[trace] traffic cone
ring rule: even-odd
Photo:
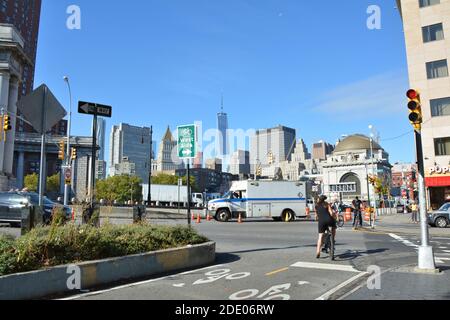
[[[197,216],[197,224],[200,224],[201,222],[201,217],[199,213]]]
[[[195,220],[195,216],[193,212],[191,215],[191,220],[194,221]]]
[[[244,223],[242,221],[242,217],[241,213],[239,213],[238,222],[239,224]]]
[[[73,207],[72,209],[72,213],[71,220],[74,221],[75,221],[75,211]]]
[[[211,221],[211,217],[208,212],[207,216],[207,220],[208,222]]]

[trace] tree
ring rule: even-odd
[[[152,184],[159,185],[178,185],[178,179],[181,177],[174,175],[173,175],[161,173],[156,176],[152,178]],[[195,177],[191,176],[190,177],[190,184],[193,192],[197,190],[196,182],[195,181]],[[187,177],[183,175],[182,180],[183,185],[186,185],[187,179]]]
[[[47,177],[46,188],[47,192],[54,192],[58,193],[60,189],[60,174],[55,174],[55,175]]]
[[[103,199],[109,203],[116,201],[120,203],[124,203],[130,200],[134,202],[142,202],[142,182],[140,178],[136,176],[123,175],[119,176],[115,176],[109,177],[105,180],[98,180],[96,184],[96,199]]]
[[[24,181],[24,188],[31,192],[37,192],[38,188],[38,182],[39,178],[38,174],[35,173],[25,176]]]

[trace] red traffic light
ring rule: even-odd
[[[412,89],[411,89],[407,91],[407,97],[412,100],[417,99],[419,96],[418,92],[416,90]]]

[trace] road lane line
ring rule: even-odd
[[[289,270],[289,267],[285,267],[287,268],[284,268],[270,272],[265,275],[267,276],[271,276],[275,274],[283,272]]]
[[[314,300],[328,300],[332,295],[340,290],[346,286],[356,281],[369,273],[365,272],[362,272],[357,275],[353,277],[342,283],[336,287],[330,290],[321,296]]]
[[[298,262],[292,265],[291,266],[291,267],[304,268],[314,269],[331,270],[349,272],[355,272],[359,273],[360,271],[355,269],[354,267],[348,265],[328,264],[317,263],[303,262]]]
[[[136,286],[143,285],[178,276],[186,275],[200,271],[223,266],[226,264],[222,264],[220,265],[216,265],[198,269],[185,272],[168,276],[158,278],[139,282],[137,282],[116,287],[108,289],[80,294],[65,298],[59,299],[55,299],[58,300],[64,301],[69,300],[73,300],[101,294],[122,289],[131,288]]]

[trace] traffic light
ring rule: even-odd
[[[407,93],[407,96],[409,100],[408,104],[408,108],[410,111],[409,120],[416,130],[421,130],[421,125],[423,122],[421,103],[420,95],[418,91],[413,89],[409,89]]]
[[[60,160],[64,160],[65,158],[65,141],[63,140],[61,140],[59,144],[58,159]]]
[[[8,115],[4,115],[3,118],[4,122],[3,123],[3,129],[6,133],[6,131],[10,131],[12,129],[10,116]]]
[[[76,160],[77,156],[77,152],[76,148],[72,148],[71,151],[71,160],[74,160],[72,161]]]

